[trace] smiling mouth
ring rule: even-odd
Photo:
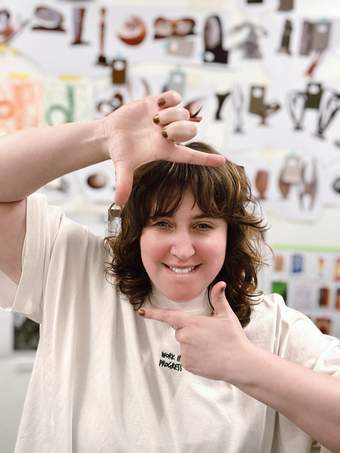
[[[197,269],[200,265],[191,266],[185,267],[181,267],[169,266],[164,263],[163,263],[165,267],[171,271],[172,272],[178,275],[183,275],[190,274],[196,271]]]

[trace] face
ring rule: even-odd
[[[227,224],[224,220],[205,216],[196,204],[191,192],[186,192],[176,212],[170,217],[161,217],[150,220],[143,230],[140,238],[141,256],[143,264],[154,286],[170,299],[177,302],[190,300],[200,295],[214,279],[224,263],[227,243]]]

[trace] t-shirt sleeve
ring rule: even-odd
[[[19,312],[36,322],[42,323],[42,305],[44,289],[50,259],[56,238],[60,228],[64,214],[59,207],[49,206],[46,197],[40,194],[33,194],[27,198],[26,232],[22,255],[22,274],[17,286],[11,281],[6,280],[6,276],[1,275],[1,282],[6,290],[4,297],[0,298],[1,308],[7,311]]]
[[[280,333],[278,336],[280,342],[278,346],[279,350],[279,355],[307,367],[319,372],[340,377],[340,339],[330,335],[323,334],[312,321],[308,316],[294,309],[287,307],[281,297],[277,295],[277,301],[279,308],[281,321],[279,325]]]

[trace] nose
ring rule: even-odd
[[[170,254],[176,258],[181,261],[186,261],[192,257],[195,253],[194,245],[190,234],[185,233],[181,232],[173,236],[171,245],[170,250]]]

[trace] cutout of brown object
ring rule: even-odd
[[[108,66],[107,58],[106,58],[104,49],[105,49],[106,26],[106,20],[107,8],[105,7],[101,7],[100,10],[99,34],[99,54],[97,58],[97,62],[96,63],[97,65]]]
[[[340,288],[339,288],[337,289],[336,290],[335,306],[335,308],[338,310],[340,310]]]
[[[329,306],[330,300],[330,292],[329,288],[324,287],[319,289],[319,306],[321,307],[325,307]]]
[[[123,29],[118,33],[118,38],[123,42],[128,45],[135,46],[141,44],[145,40],[146,36],[146,30],[147,32],[146,26],[143,20],[136,16],[132,15],[127,18],[123,25]]]
[[[195,34],[195,27],[196,23],[195,20],[189,17],[185,17],[173,20],[174,19],[169,19],[163,16],[158,16],[154,21],[154,29],[155,27],[154,39],[163,39],[172,37],[177,36],[181,37]]]
[[[291,20],[290,19],[286,19],[284,25],[281,40],[280,47],[278,51],[279,53],[283,53],[289,55],[291,55],[290,47],[292,31],[293,31],[293,25]]]
[[[331,332],[331,329],[332,323],[331,319],[323,317],[317,317],[314,322],[315,324],[320,330],[323,334],[327,334],[328,336]]]
[[[261,201],[266,199],[266,192],[268,188],[269,176],[269,172],[266,170],[261,169],[257,171],[255,178],[255,186],[257,190],[259,195],[258,197]]]
[[[87,180],[87,184],[93,189],[100,189],[105,187],[107,183],[107,180],[105,176],[101,173],[97,173],[89,176],[88,176]]]
[[[309,55],[313,51],[321,52],[327,49],[328,46],[331,28],[331,22],[324,20],[317,22],[312,22],[305,20],[303,23],[303,28],[301,40],[300,51],[300,55]]]
[[[278,11],[291,11],[294,7],[294,0],[280,0],[279,7],[278,6]]]
[[[74,34],[75,34],[74,39],[71,43],[71,45],[87,45],[90,43],[87,41],[83,41],[82,39],[84,20],[86,12],[86,9],[83,7],[79,8],[74,8],[73,10],[73,14]]]
[[[112,83],[115,84],[126,84],[127,61],[124,59],[116,58],[118,59],[113,59],[112,64]]]
[[[263,86],[258,85],[250,87],[250,97],[249,112],[260,116],[261,120],[261,125],[267,125],[267,117],[278,111],[281,107],[279,103],[265,103],[264,99],[266,92],[266,88]]]

